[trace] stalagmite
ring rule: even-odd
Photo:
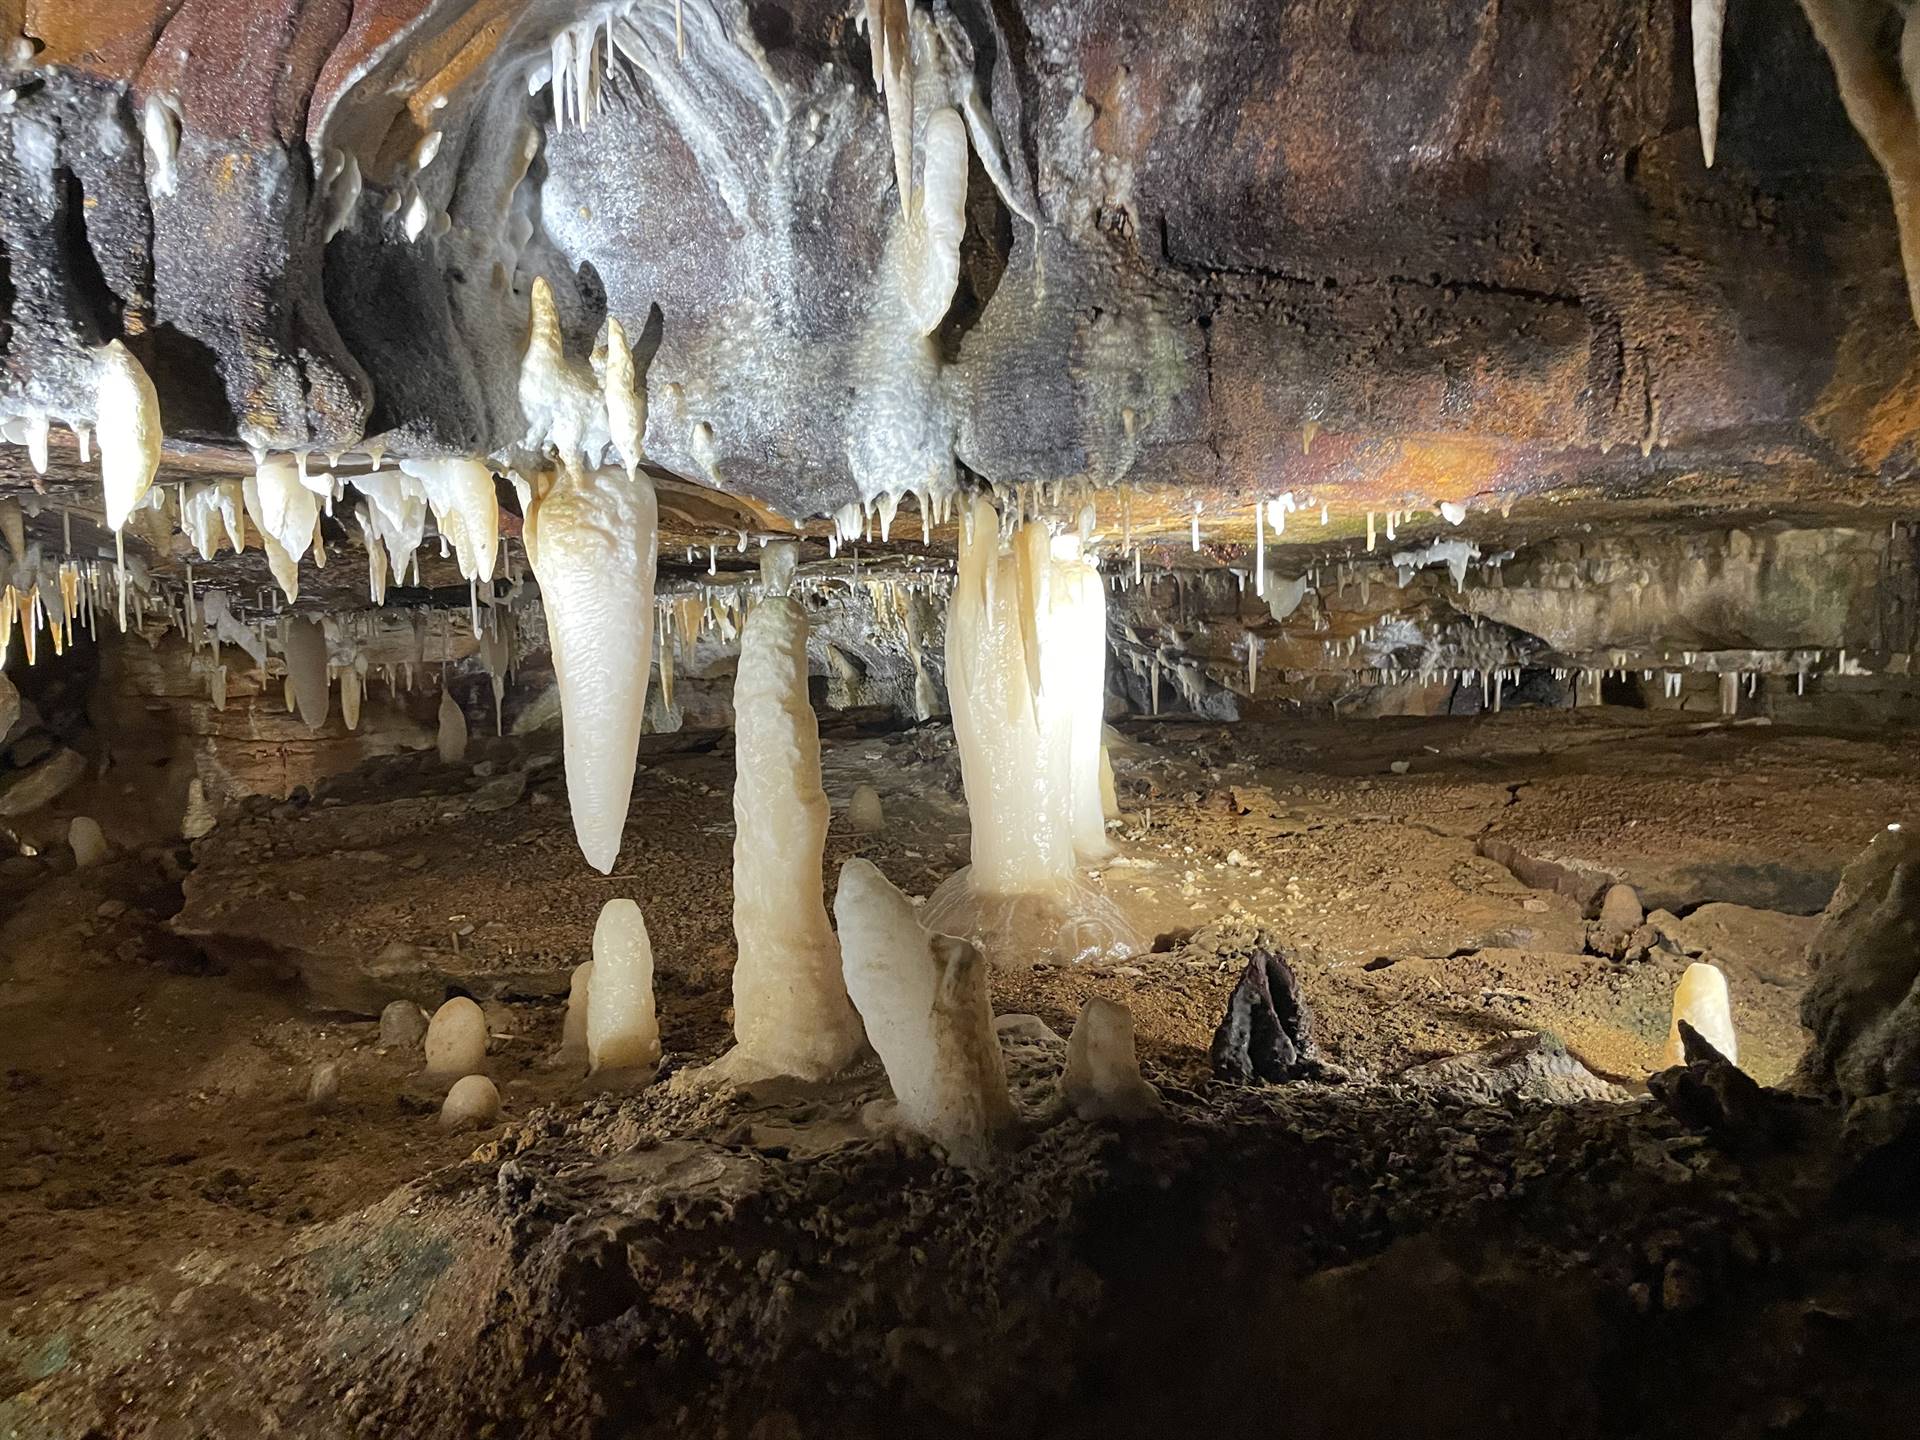
[[[449,1090],[440,1112],[439,1123],[445,1129],[483,1128],[493,1123],[500,1113],[501,1101],[497,1088],[488,1077],[476,1074],[462,1077]]]
[[[561,1044],[556,1060],[561,1066],[584,1070],[589,1062],[587,1031],[588,1017],[590,1008],[593,962],[589,960],[576,966],[571,976]]]
[[[641,910],[632,899],[616,898],[604,904],[594,930],[591,990],[587,1016],[587,1049],[592,1072],[653,1069],[662,1058],[653,987],[653,960],[650,941]]]
[[[438,710],[437,749],[442,764],[457,765],[464,762],[468,741],[468,728],[464,710],[453,697],[450,690],[443,686]]]
[[[1738,1064],[1738,1042],[1731,1013],[1729,992],[1724,973],[1712,964],[1697,962],[1688,966],[1676,988],[1665,1061],[1668,1066],[1685,1063],[1684,1048],[1678,1023],[1683,1020],[1731,1063]]]
[[[882,1061],[905,1127],[941,1144],[955,1163],[973,1168],[986,1162],[997,1139],[1012,1128],[1015,1119],[989,1002],[986,966],[978,952],[965,942],[924,933],[911,903],[867,860],[851,860],[842,868],[834,908],[842,946],[847,988]]]
[[[340,1066],[338,1061],[326,1061],[315,1065],[311,1071],[305,1097],[307,1106],[315,1110],[328,1110],[337,1102],[340,1086]]]
[[[289,620],[285,642],[285,658],[288,676],[300,716],[309,729],[318,730],[325,724],[329,714],[330,700],[327,642],[322,624],[296,615]]]
[[[524,540],[541,592],[561,700],[567,786],[576,837],[590,866],[610,874],[618,854],[630,798],[652,661],[653,593],[657,543],[657,509],[652,485],[644,476],[632,481],[617,468],[588,473],[569,466],[544,478],[527,511]]]
[[[807,615],[802,605],[789,597],[769,596],[753,608],[745,623],[734,695],[736,741],[735,764],[734,928],[739,953],[733,975],[736,1049],[724,1062],[729,1070],[825,1079],[843,1067],[861,1047],[862,1032],[842,981],[839,950],[822,901],[822,858],[829,813],[821,783],[817,723],[807,696]]]
[[[421,1043],[428,1030],[428,1019],[417,1004],[410,1000],[396,999],[385,1006],[379,1018],[378,1045],[383,1048],[411,1048]]]
[[[95,406],[106,519],[110,529],[120,530],[149,489],[159,466],[163,437],[157,392],[143,367],[119,340],[112,340],[98,352]]]
[[[1097,995],[1085,1001],[1070,1037],[1061,1085],[1062,1096],[1081,1118],[1140,1119],[1158,1112],[1161,1107],[1158,1092],[1141,1077],[1135,1050],[1133,1015],[1127,1006]]]
[[[849,825],[856,833],[874,834],[883,831],[886,823],[883,806],[879,794],[872,786],[863,784],[857,787],[850,798],[847,811]]]
[[[339,685],[343,722],[349,731],[358,731],[362,698],[362,679],[356,666],[350,664],[340,668]]]
[[[450,1079],[474,1073],[484,1065],[488,1041],[486,1021],[480,1006],[471,999],[461,996],[447,1000],[435,1013],[428,1026],[425,1038],[426,1073],[433,1077]]]
[[[103,863],[108,857],[108,846],[100,825],[88,816],[76,816],[68,824],[68,840],[78,869],[88,869]]]

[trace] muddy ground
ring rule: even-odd
[[[1907,743],[1606,710],[1279,728],[1137,721],[1115,740],[1121,858],[1090,879],[1135,925],[1143,953],[1075,967],[996,957],[995,1010],[1039,1017],[1006,1035],[1026,1130],[994,1172],[969,1177],[862,1120],[886,1086],[871,1064],[832,1086],[709,1093],[678,1079],[725,1048],[731,955],[731,759],[725,734],[649,737],[621,863],[601,878],[577,857],[552,740],[476,741],[466,768],[398,755],[287,801],[249,800],[200,843],[10,878],[0,969],[0,1436],[1131,1434],[1894,1434],[1912,1412],[1920,1245],[1895,1183],[1865,1183],[1837,1113],[1784,1099],[1763,1140],[1695,1134],[1646,1097],[1680,970],[1703,955],[1728,973],[1748,1073],[1776,1083],[1799,1056],[1803,948],[1841,866],[1879,828],[1916,810]],[[967,831],[950,731],[827,718],[824,770],[836,810],[826,868],[860,853],[921,896],[966,862]],[[602,902],[638,898],[653,934],[666,1065],[646,1092],[602,1095],[554,1063],[565,989]],[[1205,1052],[1236,976],[1262,936],[1291,953],[1337,1082],[1248,1091],[1212,1081]],[[478,1135],[441,1132],[416,1050],[380,1047],[373,1014],[397,994],[431,1006],[454,992],[488,1004],[504,1122]],[[1065,1034],[1090,994],[1129,1004],[1163,1118],[1121,1131],[1064,1117],[1052,1092]],[[1610,1087],[1483,1103],[1436,1061],[1544,1030]],[[1607,880],[1631,882],[1654,913],[1639,933],[1606,933],[1591,915]],[[889,823],[877,837],[850,833],[843,804],[859,782],[879,788]],[[303,1099],[315,1064],[340,1062],[341,1096],[324,1110]]]

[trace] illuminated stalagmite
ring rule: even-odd
[[[587,1048],[592,1071],[652,1070],[660,1061],[661,1051],[653,987],[653,960],[650,939],[641,910],[632,899],[616,898],[604,904],[593,935],[593,968],[587,1014]]]
[[[869,862],[855,859],[842,867],[834,908],[843,951],[847,987],[886,1070],[905,1127],[940,1143],[958,1165],[975,1166],[985,1161],[995,1142],[1014,1122],[1003,1059],[993,1028],[986,968],[978,952],[965,941],[924,933],[912,903]]]
[[[734,927],[738,948],[733,985],[737,1047],[725,1064],[735,1075],[755,1072],[826,1078],[842,1068],[861,1046],[862,1031],[841,975],[840,951],[822,901],[822,856],[830,809],[821,786],[817,722],[807,696],[807,618],[803,605],[784,595],[769,595],[753,608],[744,625],[734,699],[736,736],[735,765]]]
[[[1686,1058],[1678,1024],[1683,1020],[1730,1062],[1738,1063],[1737,1037],[1731,1013],[1729,990],[1724,974],[1714,965],[1697,961],[1688,966],[1676,988],[1666,1058],[1667,1065],[1683,1064]]]

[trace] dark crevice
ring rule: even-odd
[[[121,303],[108,284],[87,234],[84,190],[78,175],[62,166],[54,172],[57,197],[54,224],[57,248],[67,265],[66,277],[72,315],[88,344],[99,345],[121,337]]]

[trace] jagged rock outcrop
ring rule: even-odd
[[[1837,1090],[1850,1101],[1895,1092],[1920,1101],[1920,833],[1889,825],[1846,870],[1808,951],[1815,976],[1802,1003],[1802,1021],[1815,1037],[1801,1068],[1803,1078]]]

